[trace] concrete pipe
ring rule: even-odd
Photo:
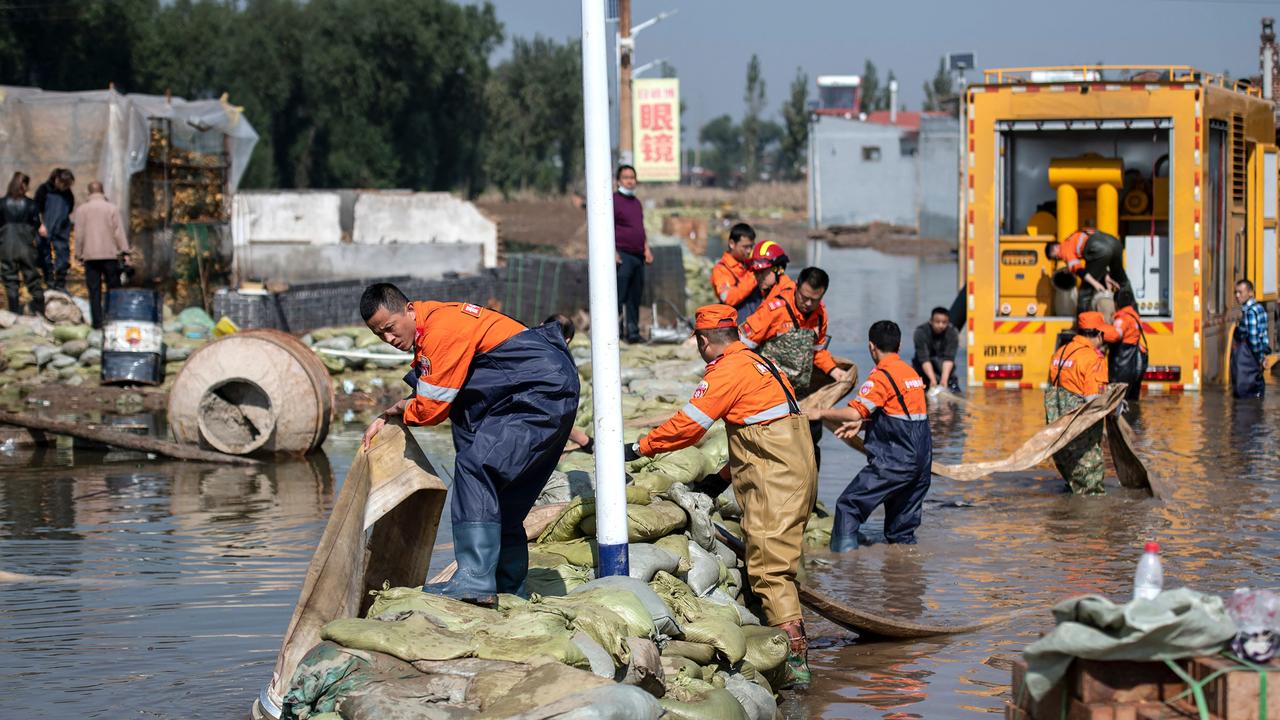
[[[327,435],[334,407],[334,389],[327,370],[316,354],[293,336],[274,330],[250,330],[223,337],[193,352],[176,378],[169,397],[168,420],[177,441],[198,444],[229,454],[274,453],[305,454],[319,447]]]

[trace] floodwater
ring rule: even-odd
[[[354,453],[362,427],[339,426],[317,458],[247,470],[148,460],[135,455],[75,449],[0,452],[0,593],[0,717],[72,717],[241,718],[269,676],[309,558]],[[813,583],[862,607],[935,623],[965,623],[1025,608],[1031,611],[978,633],[912,642],[850,643],[847,633],[813,618],[815,686],[784,707],[791,718],[964,718],[999,713],[1009,690],[1009,659],[1052,625],[1047,610],[1056,601],[1087,592],[1124,599],[1142,543],[1153,538],[1163,546],[1166,584],[1222,594],[1242,585],[1280,586],[1275,558],[1280,522],[1273,518],[1280,486],[1279,387],[1263,401],[1236,402],[1220,390],[1143,398],[1134,416],[1139,453],[1152,473],[1173,489],[1173,499],[1160,503],[1111,484],[1106,497],[1078,498],[1065,494],[1053,470],[1045,468],[966,483],[935,478],[916,547],[872,545],[842,556],[811,550],[809,572]],[[954,265],[853,250],[825,250],[822,259],[835,283],[828,298],[836,350],[866,366],[865,327],[882,316],[898,319],[907,335],[933,305],[948,305],[954,293]],[[972,390],[966,404],[932,409],[936,457],[946,463],[1001,457],[1044,422],[1039,392]],[[819,497],[830,505],[861,464],[859,455],[827,436]],[[418,435],[429,454],[448,461],[448,434],[428,431]],[[433,558],[433,571],[448,563],[448,551]],[[448,542],[447,513],[440,542]]]

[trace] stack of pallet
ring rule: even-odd
[[[1006,720],[1158,720],[1196,718],[1211,720],[1263,720],[1280,717],[1280,661],[1272,661],[1262,674],[1223,656],[1208,656],[1176,662],[1188,676],[1199,682],[1209,681],[1202,687],[1207,715],[1201,714],[1187,684],[1163,662],[1112,662],[1076,660],[1063,680],[1041,700],[1034,701],[1025,685],[1026,665],[1020,657],[1013,665],[1012,700],[1006,704]]]

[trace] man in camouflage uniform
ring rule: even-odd
[[[1092,311],[1079,314],[1076,337],[1056,350],[1051,361],[1048,378],[1049,385],[1044,398],[1046,422],[1050,423],[1082,406],[1102,391],[1108,382],[1107,365],[1103,351],[1104,343],[1118,340],[1119,333],[1099,312]],[[1054,454],[1053,461],[1074,494],[1095,495],[1106,494],[1103,484],[1104,464],[1102,447],[1103,423],[1098,422]]]

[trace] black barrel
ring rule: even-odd
[[[135,288],[118,288],[107,292],[101,364],[101,383],[123,385],[140,384],[157,385],[163,382],[165,361],[164,356],[161,297],[159,291]]]

